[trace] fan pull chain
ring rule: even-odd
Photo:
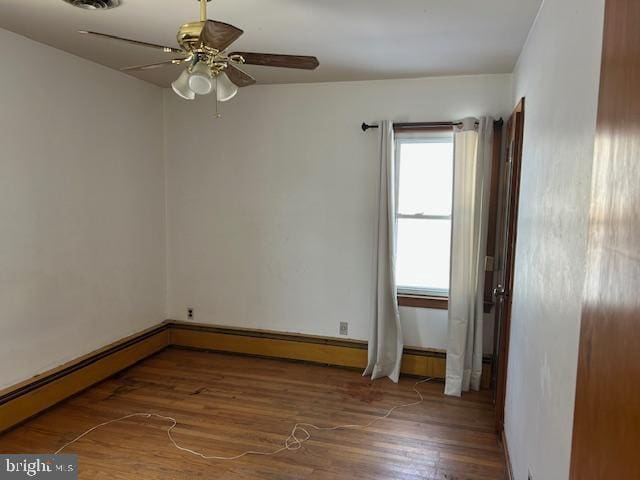
[[[214,94],[215,98],[215,118],[219,119],[223,117],[222,116],[220,112],[219,114],[219,103],[220,103],[218,99],[218,76],[216,76],[215,79],[215,84],[214,88],[215,88]]]

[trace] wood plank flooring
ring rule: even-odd
[[[295,422],[305,422],[328,426],[347,423],[366,423],[393,406],[414,401],[416,397],[412,387],[417,379],[404,377],[397,385],[385,379],[371,382],[356,371],[276,360],[169,348],[72,398],[0,436],[0,453],[52,452],[87,429],[99,423],[135,412],[150,412],[175,417],[180,424],[173,430],[177,443],[210,455],[235,455],[247,449],[266,451],[279,448]],[[439,480],[504,480],[506,472],[503,450],[494,431],[494,415],[488,392],[470,393],[459,399],[444,397],[442,383],[427,383],[418,386],[426,401],[420,405],[401,409],[365,430],[349,430],[312,432],[312,437],[299,451],[286,451],[274,456],[247,456],[235,461],[204,460],[173,448],[165,433],[169,423],[156,419],[134,418],[96,430],[64,452],[79,454],[79,479],[182,479],[251,480],[255,479],[362,480],[418,479]]]

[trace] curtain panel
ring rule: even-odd
[[[378,206],[376,300],[368,347],[368,364],[363,375],[371,375],[372,379],[388,376],[393,382],[398,382],[403,349],[403,337],[397,301],[397,290],[395,274],[396,250],[396,198],[396,170],[393,125],[391,121],[382,121],[379,128],[379,162],[380,168]]]
[[[471,389],[479,391],[482,371],[483,339],[483,306],[484,264],[486,247],[491,170],[493,118],[482,117],[476,127],[476,119],[466,119],[454,130],[454,174],[451,249],[451,267],[450,276],[445,394],[458,396]]]

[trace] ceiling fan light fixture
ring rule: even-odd
[[[193,100],[195,97],[195,93],[189,87],[189,83],[190,75],[186,68],[177,79],[171,84],[174,92],[179,96],[184,99],[189,100]]]
[[[229,78],[226,73],[222,72],[215,77],[216,81],[216,92],[217,100],[221,102],[225,102],[232,99],[238,92],[238,88]]]
[[[195,94],[202,95],[208,95],[213,89],[213,81],[209,66],[203,62],[198,62],[191,70],[188,80],[188,86]]]
[[[154,63],[121,68],[125,72],[143,71],[166,66],[185,64],[190,65],[170,84],[177,95],[186,100],[194,100],[196,95],[212,94],[215,88],[216,102],[226,102],[236,96],[239,88],[255,84],[256,80],[240,68],[241,65],[251,65],[309,70],[313,70],[319,66],[317,58],[311,56],[232,51],[228,53],[228,48],[243,34],[243,30],[225,22],[208,19],[206,12],[206,3],[212,0],[198,0],[201,8],[199,21],[188,22],[179,27],[176,39],[179,47],[169,46],[87,30],[77,31],[89,37],[113,40],[132,45],[159,50],[175,57]],[[116,7],[130,0],[62,0],[76,7],[96,10]]]

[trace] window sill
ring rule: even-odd
[[[437,309],[448,310],[448,297],[441,297],[425,295],[411,294],[401,294],[397,294],[398,305],[401,306],[421,308]]]

